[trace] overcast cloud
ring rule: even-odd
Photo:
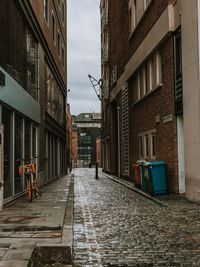
[[[88,74],[90,74],[97,79],[100,79],[100,25],[99,4],[99,0],[68,0],[68,88],[70,91],[68,94],[68,101],[71,107],[71,113],[76,115],[83,112],[100,112],[100,103],[96,95],[88,78]]]

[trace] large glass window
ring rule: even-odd
[[[25,123],[25,162],[30,162],[31,156],[31,124],[30,122],[26,120]]]
[[[36,136],[37,131],[36,127],[32,127],[32,157],[36,157],[37,156],[36,145],[37,144],[36,141],[37,143],[36,137],[37,139],[37,134]]]
[[[47,100],[46,109],[49,114],[60,124],[62,125],[64,122],[64,96],[61,91],[61,90],[58,85],[53,76],[52,73],[47,65],[46,66],[47,85],[46,88]]]
[[[55,135],[54,140],[54,176],[57,177],[57,138]]]
[[[17,115],[15,115],[15,194],[16,194],[23,191],[23,176],[22,178],[19,174],[19,167],[23,158],[23,122],[21,117]]]
[[[48,135],[48,179],[51,179],[52,174],[51,173],[51,136],[49,132]]]
[[[28,92],[31,96],[37,100],[38,100],[39,79],[38,62],[38,44],[35,40],[33,36],[29,30],[27,29],[26,39],[27,53],[27,65],[26,63],[27,69],[27,88],[26,88]]]
[[[4,198],[7,198],[13,195],[13,186],[12,167],[12,130],[13,132],[12,125],[12,112],[8,109],[4,107],[2,109],[2,122],[4,125]]]

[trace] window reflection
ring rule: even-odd
[[[46,107],[47,112],[61,125],[64,123],[64,97],[61,91],[50,70],[48,66],[46,65],[47,84],[46,85],[47,102]]]
[[[23,158],[23,124],[21,116],[15,115],[15,195],[23,190],[23,176],[22,178],[19,174],[19,167]]]
[[[12,126],[11,124],[12,112],[8,109],[4,107],[2,109],[2,122],[4,125],[4,169],[4,198],[6,198],[12,196],[13,192],[13,188],[12,169],[11,144],[12,144],[11,140],[12,134]]]
[[[30,140],[30,136],[31,124],[30,122],[26,120],[25,123],[25,162],[30,162],[31,155],[30,150],[30,144],[31,144]]]

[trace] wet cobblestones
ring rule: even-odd
[[[171,267],[176,266],[186,267],[195,266],[200,266],[200,219],[199,206],[186,201],[172,200],[169,208],[159,206],[151,201],[103,176],[98,180],[94,180],[94,170],[82,170],[75,171],[75,196],[74,219],[74,261],[76,267],[116,267],[153,266],[158,267],[167,266]],[[164,201],[168,201],[166,197]]]

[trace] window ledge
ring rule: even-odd
[[[152,94],[164,85],[161,83],[160,84],[145,95],[141,98],[133,103],[132,106],[134,106],[141,102],[147,97]]]

